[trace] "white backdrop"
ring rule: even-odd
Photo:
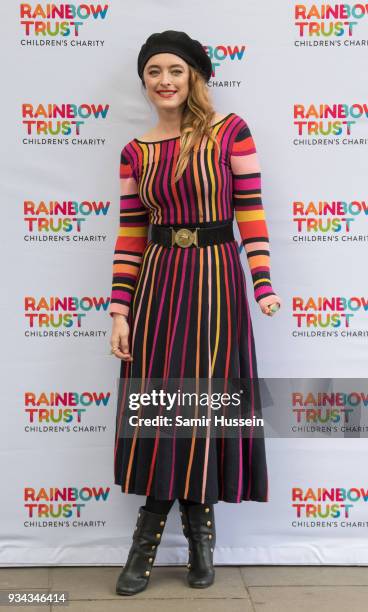
[[[255,0],[203,3],[141,0],[138,6],[116,1],[100,2],[103,14],[92,17],[98,3],[58,5],[68,18],[47,18],[45,2],[24,4],[16,0],[4,7],[2,43],[6,57],[1,98],[3,119],[2,139],[3,271],[2,313],[2,409],[0,486],[2,491],[0,565],[122,564],[129,550],[137,509],[145,498],[123,494],[113,482],[113,445],[116,393],[120,362],[108,353],[111,321],[107,313],[111,284],[113,250],[119,219],[119,152],[130,139],[141,135],[156,121],[154,110],[143,93],[136,70],[137,53],[149,34],[167,29],[183,30],[202,42],[213,60],[214,73],[210,85],[216,110],[224,114],[235,111],[249,123],[261,161],[263,198],[270,235],[273,286],[283,300],[283,309],[273,318],[264,317],[253,299],[248,265],[242,253],[254,326],[260,375],[266,378],[304,378],[304,390],[316,388],[314,378],[364,378],[367,368],[367,285],[366,278],[367,210],[366,191],[368,130],[367,85],[361,74],[365,66],[368,24],[363,5],[340,4],[341,16],[322,17],[309,1],[296,17],[296,3],[285,1],[262,3]],[[216,504],[217,540],[214,562],[225,564],[368,564],[366,446],[365,433],[355,430],[349,440],[340,435],[310,439],[291,435],[267,439],[270,499],[269,503]],[[171,511],[156,563],[186,563],[187,549],[176,506]],[[79,107],[79,135],[71,117],[41,116],[58,104]],[[316,311],[317,297],[357,299]],[[305,209],[310,202],[337,206],[334,212]],[[70,489],[66,500],[52,500],[52,489]],[[313,499],[320,487],[327,489],[333,501]],[[348,516],[344,516],[344,491],[352,501]],[[297,508],[298,492],[313,506]],[[64,301],[62,310],[53,311],[52,298]],[[327,104],[337,116],[318,115]],[[94,106],[101,109],[97,117],[84,115]],[[328,229],[332,219],[341,226],[340,232]],[[54,393],[62,394],[64,403],[55,405]],[[300,298],[305,309],[298,310],[294,298]],[[53,213],[51,206],[57,201],[63,208]],[[65,29],[63,22],[82,24]],[[346,314],[354,314],[345,328]],[[298,328],[296,314],[303,314]],[[298,201],[300,214],[293,211]]]

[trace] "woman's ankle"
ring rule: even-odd
[[[171,508],[175,501],[175,499],[169,500],[157,500],[153,497],[149,496],[146,499],[146,503],[144,509],[150,512],[161,514],[168,514]]]

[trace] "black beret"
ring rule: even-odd
[[[168,52],[177,55],[183,59],[189,64],[199,70],[207,83],[212,75],[212,64],[210,59],[200,42],[191,38],[187,33],[178,31],[169,30],[159,33],[155,33],[149,36],[139,52],[137,66],[139,76],[143,82],[143,73],[144,67],[149,58],[158,53]]]

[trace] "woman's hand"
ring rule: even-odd
[[[271,295],[264,298],[261,298],[258,303],[263,313],[269,316],[273,316],[277,311],[277,310],[273,311],[269,309],[272,304],[278,304],[279,307],[281,307],[282,302],[280,297],[276,295]]]
[[[125,316],[125,315],[114,313],[113,316],[113,325],[111,337],[110,342],[111,347],[111,351],[116,357],[121,359],[125,361],[133,361],[133,357],[129,351],[129,325]]]

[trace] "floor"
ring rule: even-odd
[[[68,592],[67,612],[117,612],[125,609],[134,612],[183,612],[189,609],[194,612],[309,612],[313,610],[320,612],[363,612],[366,608],[368,596],[368,567],[331,566],[216,566],[215,584],[207,589],[193,589],[186,585],[185,577],[186,567],[153,567],[149,584],[145,591],[135,596],[119,596],[115,594],[115,582],[120,571],[120,567],[79,567],[0,568],[0,608],[3,604],[7,590],[24,589],[35,592]],[[17,609],[29,609],[33,612],[64,609],[62,605],[37,605],[10,606]]]

